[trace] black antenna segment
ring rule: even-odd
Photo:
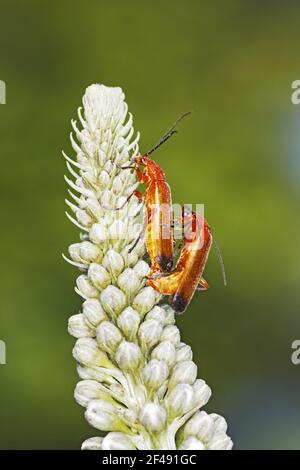
[[[191,111],[187,112],[186,112],[179,116],[177,119],[170,128],[165,133],[155,145],[154,147],[147,152],[146,153],[145,155],[149,155],[151,154],[158,148],[168,140],[173,134],[177,133],[176,127],[178,123],[182,120],[187,116],[191,114]]]

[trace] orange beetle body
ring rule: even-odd
[[[149,279],[147,283],[162,294],[171,296],[171,304],[176,313],[183,313],[190,302],[197,288],[206,289],[209,287],[207,283],[202,276],[212,243],[212,238],[209,225],[199,214],[193,212],[184,215],[184,222],[192,228],[185,232],[183,240],[184,245],[174,271],[165,275],[162,273]]]
[[[174,253],[172,223],[172,204],[171,191],[163,171],[157,164],[146,155],[135,157],[134,162],[144,168],[144,173],[138,167],[134,167],[138,180],[142,183],[146,183],[146,190],[143,195],[137,191],[134,192],[135,196],[144,201],[146,213],[145,218],[146,248],[151,261],[151,275],[161,271],[171,271],[173,266],[173,257]]]

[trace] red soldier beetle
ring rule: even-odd
[[[176,132],[175,127],[183,118],[190,114],[190,111],[180,116],[154,147],[143,155],[139,155],[132,159],[135,165],[120,167],[124,169],[134,168],[137,177],[140,182],[146,184],[146,189],[144,194],[136,191],[129,195],[123,205],[115,210],[121,210],[133,195],[145,203],[145,217],[143,230],[130,249],[131,252],[145,232],[146,234],[146,246],[149,257],[151,261],[151,276],[162,271],[167,272],[171,272],[173,265],[174,252],[173,229],[173,219],[171,190],[163,170],[149,157],[152,153],[172,136]],[[144,171],[142,172],[139,166],[143,167]]]
[[[163,295],[171,295],[170,303],[176,313],[183,313],[186,309],[197,289],[202,290],[206,290],[209,286],[206,280],[202,276],[212,244],[214,243],[216,247],[219,259],[222,262],[220,253],[217,246],[213,240],[209,226],[205,219],[195,212],[184,209],[181,219],[181,223],[184,222],[185,230],[183,240],[184,245],[174,270],[168,274],[160,273],[148,279],[147,283]],[[226,284],[225,271],[221,263],[225,286]]]

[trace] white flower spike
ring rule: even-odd
[[[160,304],[161,296],[150,287],[146,287],[146,277],[149,273],[150,267],[144,259],[145,249],[143,241],[139,242],[132,251],[128,251],[140,230],[139,215],[143,207],[132,197],[126,204],[126,199],[138,185],[134,172],[123,169],[138,152],[139,133],[134,137],[131,117],[121,89],[96,84],[88,87],[83,98],[83,108],[78,111],[79,123],[72,121],[71,145],[76,153],[75,161],[63,152],[69,175],[65,178],[70,187],[68,205],[68,218],[81,230],[80,239],[69,247],[67,261],[78,268],[81,272],[77,279],[75,291],[84,299],[81,312],[71,316],[68,323],[68,332],[77,339],[73,352],[80,378],[75,390],[75,400],[86,409],[85,416],[90,425],[98,430],[107,432],[105,438],[98,436],[87,439],[82,445],[83,450],[167,449],[165,450],[225,450],[232,448],[232,441],[227,435],[227,425],[224,418],[216,414],[208,414],[200,409],[209,399],[211,391],[204,380],[197,379],[197,366],[192,360],[192,349],[181,341],[179,329],[175,326],[174,312],[168,305]],[[122,210],[110,210],[123,206]]]

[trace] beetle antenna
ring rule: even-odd
[[[221,269],[224,285],[226,288],[227,284],[227,280],[226,275],[225,268],[223,260],[220,249],[219,248],[215,240],[213,238],[213,243],[218,259]]]
[[[191,111],[187,112],[186,112],[179,116],[175,122],[173,124],[170,129],[169,128],[166,132],[152,149],[145,153],[147,154],[144,155],[149,155],[153,153],[156,149],[166,142],[173,134],[177,133],[177,130],[175,129],[178,123],[187,116],[191,114]]]

